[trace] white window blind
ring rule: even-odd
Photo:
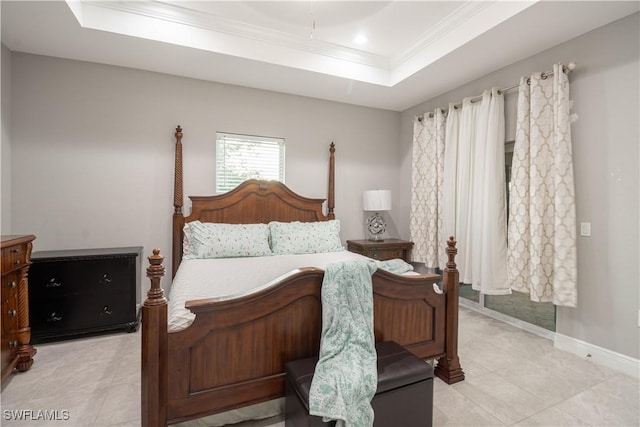
[[[285,143],[284,138],[277,138],[234,134],[217,132],[216,141],[216,193],[222,193],[232,189],[242,182],[250,178],[271,180],[278,180],[284,183],[284,165]]]

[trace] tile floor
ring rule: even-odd
[[[640,381],[553,348],[552,341],[532,334],[465,308],[461,306],[459,349],[462,366],[466,374],[466,381],[450,386],[436,379],[434,389],[434,426],[640,426]],[[140,333],[123,333],[72,341],[39,345],[33,368],[26,373],[14,375],[4,385],[1,396],[0,424],[4,426],[138,426],[140,418]],[[64,421],[11,421],[11,410],[21,410],[45,410],[68,410],[69,419]],[[264,421],[243,423],[242,427],[285,427],[281,417]],[[58,412],[60,419],[67,413]]]

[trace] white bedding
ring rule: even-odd
[[[283,276],[298,268],[305,267],[315,267],[323,269],[330,263],[363,257],[361,255],[345,251],[314,254],[281,255],[258,257],[203,259],[183,260],[173,281],[169,294],[168,331],[175,332],[185,329],[194,321],[195,315],[185,308],[185,302],[192,300],[211,298],[231,298],[248,292]]]

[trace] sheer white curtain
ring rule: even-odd
[[[441,181],[430,179],[437,187],[434,191],[429,186],[427,198],[423,197],[425,187],[420,185],[422,176],[433,173],[422,169],[416,172],[416,166],[428,167],[429,162],[422,157],[429,157],[435,151],[421,148],[422,134],[429,126],[426,115],[424,127],[414,126],[414,159],[411,227],[412,239],[422,238],[429,239],[426,244],[443,249],[446,245],[446,240],[451,234],[457,239],[458,255],[456,259],[462,283],[471,283],[473,288],[487,294],[510,294],[507,278],[506,265],[506,193],[504,161],[504,96],[496,89],[484,92],[480,100],[464,99],[460,109],[450,106],[445,128],[444,145],[435,149],[438,157],[433,157],[439,167],[442,162]],[[426,233],[423,228],[425,223],[434,220],[420,215],[433,215],[440,211],[440,231],[436,233]],[[420,201],[430,206],[432,198],[431,194],[439,194],[434,207],[418,210]],[[441,129],[437,110],[433,115],[435,129]],[[444,266],[441,252],[436,260],[439,266]]]
[[[504,161],[504,96],[496,89],[484,92],[481,99],[474,102],[471,97],[463,100],[457,132],[457,172],[455,182],[445,181],[443,189],[444,193],[456,194],[455,235],[458,241],[459,252],[462,256],[457,258],[461,281],[472,284],[473,289],[489,295],[509,294],[510,290],[507,279],[506,262],[506,187]]]
[[[447,117],[445,133],[447,137],[445,146],[443,180],[443,188],[454,188],[457,181],[458,169],[458,149],[460,117],[460,109],[456,108],[454,104],[450,102]],[[450,236],[457,236],[456,230],[457,208],[462,202],[457,191],[442,191],[442,235],[446,240]],[[464,260],[464,255],[459,249],[456,261],[459,264],[465,264],[460,260]],[[446,259],[442,259],[440,266],[446,265]]]
[[[517,129],[513,158],[509,208],[508,255],[509,277],[512,288],[518,291],[529,292],[531,300],[550,302],[559,305],[575,307],[577,303],[577,279],[575,197],[570,124],[573,118],[570,114],[569,82],[561,64],[555,64],[552,77],[545,77],[540,73],[521,79],[519,91]]]

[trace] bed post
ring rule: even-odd
[[[332,142],[330,145],[329,173],[328,203],[328,214],[327,212],[328,219],[332,220],[335,219],[334,209],[335,205],[335,144]]]
[[[182,230],[184,226],[183,205],[183,175],[182,152],[182,136],[183,138],[182,128],[178,124],[175,134],[176,139],[175,154],[174,181],[174,203],[172,249],[172,278],[174,277],[181,262],[183,249],[182,246]]]
[[[448,384],[452,384],[464,380],[464,373],[460,365],[458,354],[458,321],[459,299],[459,274],[454,259],[457,252],[455,239],[452,235],[447,242],[447,249],[448,261],[444,271],[443,290],[446,296],[446,321],[445,344],[445,355],[438,360],[438,364],[434,371],[435,375],[444,381]]]
[[[160,285],[161,280],[165,273],[165,269],[162,263],[164,259],[159,249],[154,249],[152,256],[148,257],[150,265],[147,269],[147,276],[151,282],[151,287],[142,308],[142,352],[141,375],[141,427],[155,427],[167,425],[168,373],[168,360],[167,301],[164,296],[164,292]]]

